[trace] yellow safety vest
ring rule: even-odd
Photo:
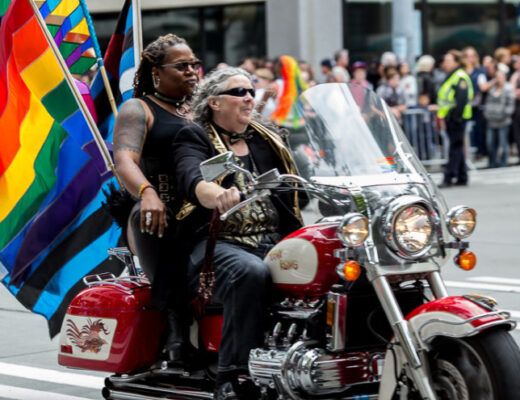
[[[451,75],[441,86],[437,95],[437,103],[439,107],[436,115],[440,118],[445,118],[451,109],[456,106],[455,98],[456,88],[459,84],[460,80],[462,79],[466,82],[468,90],[468,96],[466,105],[464,107],[462,116],[466,121],[472,118],[472,108],[471,104],[474,96],[474,89],[470,78],[463,69],[459,68],[454,72]]]

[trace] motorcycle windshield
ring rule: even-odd
[[[325,217],[341,216],[353,210],[347,201],[343,207],[341,201],[355,193],[363,193],[363,201],[370,210],[375,224],[382,223],[385,219],[384,213],[389,203],[402,195],[412,195],[425,200],[436,210],[440,221],[444,221],[447,210],[446,202],[419,160],[391,110],[382,99],[373,92],[357,85],[333,83],[318,85],[304,92],[300,98],[307,136],[306,149],[302,152],[301,140],[298,147],[292,147],[296,162],[302,164],[300,154],[308,154],[305,166],[305,171],[311,171],[305,178],[319,185],[326,196],[334,197],[335,207],[326,205],[323,201],[309,202],[303,211],[305,223],[320,221]],[[448,239],[446,230],[443,225],[439,231],[439,236]],[[354,203],[359,206],[356,199]]]
[[[316,177],[348,176],[357,181],[356,177],[372,177],[371,182],[389,182],[388,176],[406,175],[410,178],[421,179],[417,174],[422,174],[424,171],[390,110],[382,100],[373,92],[357,85],[332,83],[315,86],[303,93],[301,97],[304,113],[305,125],[310,138],[319,148],[317,155],[323,161],[314,172]]]
[[[336,186],[354,186],[363,187],[383,185],[402,185],[418,184],[427,186],[429,193],[441,199],[436,186],[432,181],[419,160],[392,112],[385,102],[372,91],[354,84],[329,83],[315,86],[307,90],[300,96],[310,150],[314,157],[311,179],[318,183]]]

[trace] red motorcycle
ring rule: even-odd
[[[360,87],[341,84],[325,84],[313,87],[302,95],[310,136],[318,143],[328,143],[309,181],[293,175],[280,175],[275,169],[255,178],[234,164],[230,153],[217,156],[200,166],[206,180],[212,180],[229,173],[245,173],[251,185],[245,199],[227,214],[260,197],[288,190],[305,191],[311,199],[303,211],[306,226],[286,237],[269,252],[265,260],[271,270],[277,299],[269,307],[269,321],[263,346],[251,350],[249,361],[250,378],[262,399],[389,399],[510,400],[519,398],[520,350],[509,333],[515,326],[508,313],[499,310],[493,299],[477,295],[449,296],[441,275],[442,266],[454,256],[456,265],[465,270],[472,269],[477,261],[465,240],[475,229],[476,211],[463,205],[448,209],[441,194],[421,165],[388,107],[372,92]],[[171,368],[160,356],[165,330],[164,317],[150,306],[150,285],[134,268],[128,277],[98,276],[84,278],[88,287],[72,301],[65,317],[60,340],[59,364],[70,367],[111,372],[102,391],[105,399],[211,399],[223,317],[217,305],[209,305],[203,317],[192,326],[192,343],[197,347],[200,367],[190,371]],[[131,254],[120,249],[113,249],[112,253],[126,260],[132,269]]]

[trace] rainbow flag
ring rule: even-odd
[[[79,0],[48,0],[36,2],[42,16],[45,20],[46,24],[61,52],[71,73],[81,75],[87,72],[96,62],[96,57],[91,36],[89,32],[84,9],[82,8]]]
[[[11,0],[0,0],[0,24],[1,22],[1,21],[6,12]]]
[[[282,87],[278,98],[276,107],[270,117],[277,125],[296,129],[304,125],[304,121],[303,117],[304,113],[303,107],[299,98],[302,92],[306,90],[308,86],[302,78],[300,69],[297,62],[293,57],[286,55],[282,55],[279,59],[281,75],[282,79],[280,83]]]
[[[79,0],[49,0],[45,1],[35,1],[38,7],[42,16],[45,20],[48,28],[52,34],[59,48],[62,55],[65,59],[71,73],[81,75],[85,74],[96,62],[95,52],[93,46],[93,39],[89,32],[85,14],[87,10],[82,8]],[[3,17],[6,12],[11,0],[0,0],[0,24]]]
[[[24,306],[48,318],[51,337],[59,332],[64,312],[69,301],[83,286],[82,277],[95,272],[120,272],[122,267],[119,263],[108,259],[106,250],[119,244],[120,231],[100,205],[104,199],[101,188],[113,179],[93,138],[93,134],[74,96],[72,80],[66,80],[67,71],[62,68],[40,25],[29,0],[13,0],[0,24],[0,124],[2,131],[0,140],[0,279]]]

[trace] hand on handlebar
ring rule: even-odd
[[[217,208],[220,213],[223,214],[234,206],[241,202],[242,200],[241,196],[241,192],[235,187],[231,187],[231,188],[223,190],[220,194],[218,194],[216,198]]]

